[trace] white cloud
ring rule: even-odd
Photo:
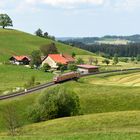
[[[85,9],[94,9],[94,11],[98,9],[95,8],[99,8],[105,10],[109,9],[113,10],[124,11],[124,10],[131,11],[135,11],[135,10],[140,8],[140,0],[0,0],[0,11],[7,9],[7,10],[10,9],[14,11],[29,11],[42,11],[42,10],[45,6],[46,5],[59,8],[69,9],[73,8],[74,10]]]
[[[70,7],[76,7],[80,5],[87,4],[98,5],[102,5],[103,4],[105,0],[39,0],[41,1],[35,0],[26,0],[27,3],[31,4],[35,4],[39,3],[46,4],[57,7],[69,8]]]
[[[140,8],[140,0],[118,0],[114,5],[115,8],[118,9],[130,11],[133,11],[139,8]]]

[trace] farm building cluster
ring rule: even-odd
[[[74,64],[76,60],[71,56],[67,54],[50,54],[46,57],[44,57],[42,58],[42,62],[41,66],[45,65],[43,64],[48,64],[51,68],[52,69],[57,69],[58,67],[58,63],[66,66],[70,64]],[[86,64],[80,64],[82,65],[77,65],[77,71],[83,74],[94,73],[92,72],[97,72],[99,71],[99,67],[97,66],[90,65]],[[31,61],[30,57],[26,56],[13,56],[9,59],[10,63],[18,65],[29,65]]]

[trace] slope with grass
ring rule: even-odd
[[[18,88],[21,87],[21,88],[24,87],[24,86],[31,78],[33,76],[35,77],[35,81],[38,83],[44,83],[52,80],[53,76],[53,74],[51,73],[46,73],[40,70],[35,70],[21,66],[7,65],[0,65],[0,94],[4,94],[4,92],[9,92],[7,91],[11,92],[18,87]]]
[[[118,112],[97,114],[91,115],[87,115],[75,117],[66,118],[58,119],[36,124],[30,125],[23,127],[23,135],[22,137],[12,138],[15,139],[32,139],[34,140],[38,138],[43,140],[47,139],[54,140],[54,139],[59,140],[66,140],[70,139],[71,140],[75,139],[84,140],[92,139],[99,140],[117,140],[115,139],[122,140],[124,139],[129,140],[135,140],[140,139],[140,119],[139,121],[140,115],[140,111],[133,111],[131,112],[127,111],[125,112]],[[11,139],[9,137],[5,137],[4,139]]]
[[[6,62],[8,62],[10,57],[14,55],[30,55],[33,50],[35,50],[39,49],[41,45],[48,44],[54,42],[56,45],[60,53],[65,53],[72,54],[72,52],[75,52],[77,54],[89,55],[91,54],[92,56],[92,53],[76,48],[72,47],[68,45],[63,44],[56,41],[52,41],[52,40],[39,37],[26,33],[20,31],[7,29],[0,29],[0,80],[0,94],[6,93],[16,88],[17,87],[23,87],[23,86],[31,76],[35,76],[37,81],[41,83],[46,82],[52,79],[53,75],[54,74],[48,73],[47,74],[40,71],[34,70],[27,68],[10,65],[5,65],[1,63]]]
[[[108,85],[123,86],[127,86],[136,87],[140,86],[140,72],[132,73],[134,72],[130,73],[130,72],[127,74],[122,75],[120,74],[109,74],[109,76],[103,75],[105,74],[95,77],[97,78],[93,78],[93,76],[89,77],[84,82],[96,84],[101,85]]]
[[[140,86],[135,87],[131,86],[128,84],[127,86],[117,85],[118,86],[107,84],[96,84],[96,79],[97,80],[101,77],[105,77],[109,78],[112,77],[112,78],[117,76],[115,75],[105,74],[103,75],[93,76],[80,79],[79,82],[68,82],[57,86],[64,86],[74,91],[79,95],[81,106],[81,110],[83,114],[87,114],[106,113],[112,112],[125,111],[130,111],[128,112],[135,111],[139,111],[140,109],[140,103],[139,105],[140,97]],[[43,90],[40,94],[35,94],[16,98],[11,100],[1,101],[0,104],[0,131],[6,130],[5,129],[3,122],[3,118],[2,113],[3,115],[3,110],[7,104],[12,105],[14,105],[16,109],[22,120],[23,124],[29,124],[31,123],[28,119],[26,114],[29,106],[30,106],[35,102],[37,98],[43,94],[45,92],[47,92],[47,90]],[[130,73],[119,75],[119,77],[122,77],[131,75],[139,75],[139,71],[134,73]],[[95,81],[95,82],[91,82],[91,81]]]
[[[59,51],[59,52],[71,54],[73,52],[80,55],[80,54],[84,54],[84,55],[88,54],[92,54],[92,53],[79,49],[72,47],[68,45],[65,45],[61,43],[55,41],[49,40],[51,39],[46,39],[31,35],[20,31],[4,29],[0,29],[0,62],[8,61],[9,57],[11,57],[13,55],[30,55],[33,50],[39,49],[40,46],[46,44],[48,44],[52,42],[55,42],[57,47]]]

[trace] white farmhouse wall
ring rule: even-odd
[[[78,68],[78,70],[80,73],[87,74],[89,73],[88,69]]]
[[[52,59],[48,56],[42,63],[42,66],[47,63],[47,65],[48,63],[50,67],[53,68],[58,68],[57,63]]]

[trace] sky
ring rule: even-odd
[[[34,34],[34,32],[40,27],[43,31],[47,31],[51,35],[58,37],[91,37],[95,36],[114,35],[125,35],[140,34],[140,0],[0,0],[0,13],[6,13],[10,16],[13,21],[14,26],[13,28]]]

